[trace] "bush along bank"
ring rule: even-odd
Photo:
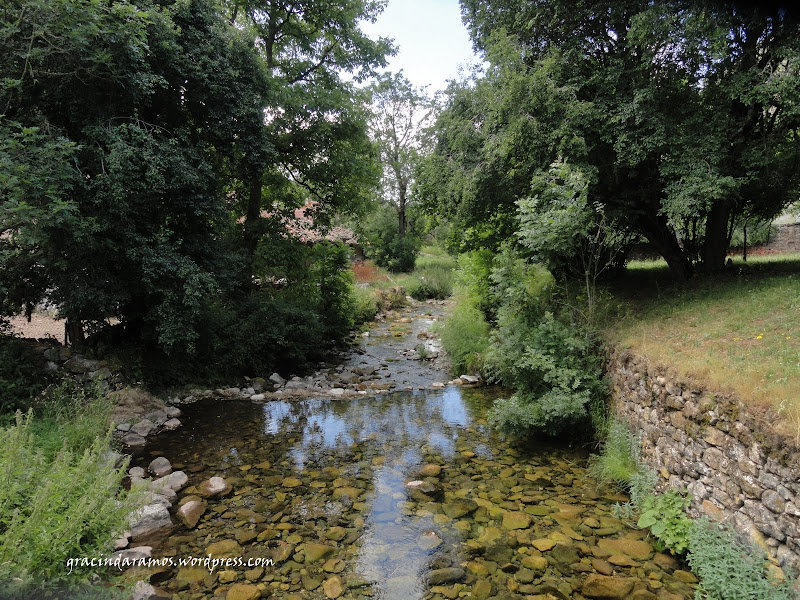
[[[0,594],[16,599],[37,598],[115,598],[115,590],[105,586],[114,575],[79,565],[69,571],[65,565],[69,558],[111,556],[114,541],[129,527],[129,517],[139,506],[141,499],[138,494],[130,494],[119,488],[128,462],[111,450],[108,423],[111,407],[109,400],[101,394],[86,392],[77,386],[67,383],[49,389],[27,416],[18,412],[13,423],[0,429],[0,533],[0,580],[3,588]]]
[[[456,304],[442,331],[443,346],[452,358],[454,370],[480,372],[486,379],[514,389],[513,396],[496,401],[490,413],[490,422],[503,432],[518,436],[539,435],[557,435],[589,423],[592,407],[601,402],[606,390],[602,375],[602,359],[594,336],[574,317],[549,271],[540,265],[527,261],[514,250],[508,248],[494,256],[481,251],[461,255],[456,279]]]
[[[641,455],[642,440],[621,423],[613,418],[604,429],[605,437],[600,455],[593,457],[592,470],[599,479],[616,484],[630,493],[630,502],[617,506],[618,515],[629,520],[638,527],[648,529],[660,548],[686,560],[699,580],[695,598],[713,600],[788,600],[793,598],[794,576],[783,572],[767,559],[766,554],[734,531],[729,525],[704,518],[693,520],[685,513],[693,498],[686,492],[671,489],[662,493],[655,493],[658,475],[646,466]]]

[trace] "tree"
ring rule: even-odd
[[[734,5],[689,0],[658,3],[635,0],[581,3],[463,0],[461,9],[477,47],[485,51],[491,65],[484,79],[455,91],[440,127],[438,164],[452,162],[453,133],[476,144],[466,167],[467,182],[497,181],[504,194],[480,221],[508,223],[508,203],[528,195],[526,182],[560,156],[591,174],[589,197],[610,217],[645,237],[666,260],[677,277],[688,277],[696,263],[707,272],[722,269],[732,226],[738,215],[755,213],[769,217],[797,195],[798,174],[797,115],[799,37],[797,23],[784,11],[771,7],[744,10]],[[544,76],[549,83],[539,94],[514,94]],[[516,150],[538,141],[547,151],[527,158]],[[463,184],[460,205],[473,194],[479,204],[484,195]],[[556,119],[545,119],[548,107],[557,109]],[[441,200],[434,184],[426,188]],[[468,131],[470,115],[477,135]],[[472,115],[457,114],[469,105]],[[454,185],[449,181],[441,186],[446,192]]]
[[[80,343],[85,323],[91,331],[105,327],[107,318],[116,317],[127,336],[163,350],[190,348],[197,336],[197,321],[203,299],[218,288],[219,265],[229,258],[220,245],[227,217],[225,169],[215,169],[235,154],[236,143],[247,140],[246,130],[264,119],[251,109],[253,96],[259,96],[258,65],[252,59],[247,36],[221,19],[217,4],[206,0],[157,4],[144,0],[137,3],[29,0],[6,7],[2,35],[8,49],[0,59],[0,122],[4,143],[0,145],[0,185],[5,193],[1,212],[2,287],[15,303],[33,304],[46,297],[73,326],[73,340]]]
[[[374,20],[386,3],[378,0],[349,0],[333,3],[314,0],[269,0],[265,2],[230,0],[227,5],[231,22],[254,33],[254,49],[258,52],[268,77],[264,103],[261,107],[264,116],[263,143],[256,151],[241,155],[238,186],[239,210],[244,217],[244,247],[250,263],[250,272],[259,241],[269,226],[261,214],[295,208],[311,198],[317,201],[317,218],[322,224],[335,210],[358,209],[366,205],[378,176],[372,146],[367,136],[367,117],[362,100],[354,85],[343,80],[341,73],[347,72],[362,80],[372,74],[375,67],[385,66],[385,55],[392,50],[387,39],[371,40],[357,27],[360,20]]]
[[[401,238],[407,234],[407,211],[413,179],[413,174],[422,152],[420,141],[422,131],[432,114],[433,106],[422,90],[414,87],[402,72],[395,74],[389,73],[381,76],[371,89],[371,98],[374,112],[371,121],[371,133],[378,147],[381,165],[383,169],[382,192],[384,201],[396,208],[398,219],[398,233]]]

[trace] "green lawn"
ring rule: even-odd
[[[784,420],[775,427],[800,439],[800,254],[751,258],[746,264],[738,260],[727,273],[715,277],[694,279],[682,284],[672,283],[665,265],[659,262],[635,262],[630,264],[623,280],[610,291],[615,318],[609,319],[605,334],[611,342],[630,348],[657,364],[676,368],[680,374],[706,383],[713,389],[736,392],[743,401],[777,408]]]

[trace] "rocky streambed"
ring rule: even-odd
[[[694,597],[694,576],[673,558],[656,551],[645,535],[614,516],[613,503],[627,500],[612,489],[600,486],[586,474],[587,451],[561,446],[518,447],[494,435],[484,418],[495,391],[451,383],[429,358],[438,351],[427,330],[439,309],[424,305],[393,316],[363,339],[361,347],[338,366],[303,383],[304,393],[295,395],[283,387],[254,400],[232,394],[215,394],[182,407],[184,428],[158,436],[136,460],[145,469],[155,457],[165,457],[189,478],[172,502],[173,521],[180,524],[133,544],[152,546],[153,557],[173,557],[173,565],[150,569],[150,580],[163,596],[180,599],[333,598],[419,599],[490,598],[627,598],[668,600]],[[243,562],[210,570],[205,565],[178,565],[181,558],[214,556]],[[368,374],[349,382],[329,378],[358,369]],[[333,383],[315,394],[312,390],[323,380]],[[370,382],[393,384],[382,387],[369,387]]]

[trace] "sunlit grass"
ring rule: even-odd
[[[604,332],[611,341],[634,350],[657,364],[674,367],[683,375],[705,382],[713,389],[736,392],[742,401],[777,408],[785,420],[778,428],[800,435],[800,279],[800,255],[752,257],[746,264],[739,260],[722,276],[695,279],[682,285],[670,282],[664,261],[636,262],[631,264],[624,282],[612,292],[618,304],[617,317]]]

